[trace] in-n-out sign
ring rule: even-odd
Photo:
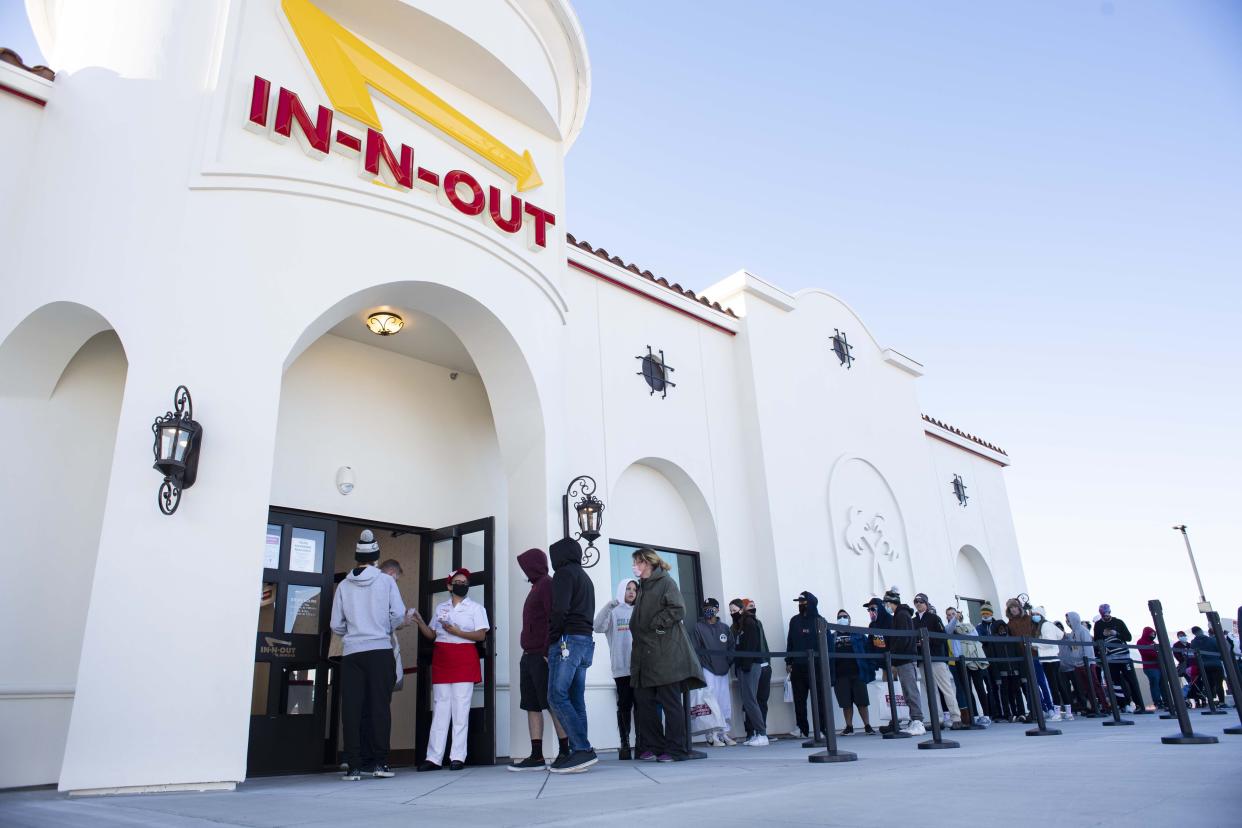
[[[338,111],[319,106],[313,120],[297,95],[283,86],[277,91],[273,119],[271,81],[256,75],[252,82],[247,128],[283,142],[296,135],[298,142],[311,157],[321,159],[334,151],[360,161],[359,175],[407,191],[418,187],[434,193],[464,215],[481,218],[503,233],[518,234],[525,225],[531,248],[546,248],[548,227],[555,224],[555,215],[515,195],[505,194],[493,185],[484,189],[475,176],[463,170],[451,170],[443,175],[414,164],[414,149],[403,143],[395,151],[385,138],[369,91],[372,87],[506,175],[513,176],[518,192],[543,184],[529,151],[517,153],[391,63],[306,0],[282,0],[282,7],[321,84]],[[348,123],[336,123],[338,115],[346,116]]]

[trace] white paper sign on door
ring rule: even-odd
[[[290,570],[304,572],[318,572],[317,545],[313,539],[302,537],[292,537],[290,548]]]
[[[267,532],[264,554],[264,568],[276,569],[279,565],[279,557],[280,537],[279,533]]]

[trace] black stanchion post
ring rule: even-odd
[[[820,662],[815,651],[809,649],[806,654],[809,667],[809,680],[811,699],[811,738],[802,742],[802,747],[807,748],[822,747],[826,744],[823,733],[821,706],[821,700],[819,694],[820,679],[816,676],[825,667]]]
[[[974,712],[976,708],[973,702],[973,690],[968,673],[968,667],[964,655],[957,657],[959,678],[967,703],[967,711],[969,715],[969,725],[963,717],[963,723],[969,730],[982,730],[986,728],[977,722],[978,714]]]
[[[1061,730],[1047,727],[1042,704],[1042,698],[1035,674],[1032,650],[1029,637],[1021,637],[1023,653],[1023,661],[1029,686],[1030,686],[1033,711],[1037,726],[1026,731],[1026,736],[1038,736],[1061,735]]]
[[[834,763],[854,761],[858,758],[856,753],[837,750],[837,737],[835,729],[835,718],[830,701],[824,711],[824,726],[827,749],[810,755],[807,760],[813,763]],[[821,673],[825,697],[830,700],[832,696],[832,673],[828,660],[827,633],[826,624],[817,624],[817,643],[820,660],[824,666]]]
[[[1175,671],[1171,674],[1167,673],[1159,657],[1159,648],[1157,644],[1156,649],[1157,658],[1166,696],[1166,711],[1159,716],[1160,719],[1169,720],[1177,718],[1172,700],[1174,695],[1181,697],[1180,683]]]
[[[919,641],[924,671],[924,680],[928,704],[928,712],[932,727],[933,739],[918,743],[918,749],[945,749],[961,747],[957,741],[942,739],[941,716],[937,688],[935,683],[927,628],[919,627]]]
[[[890,730],[882,733],[882,739],[893,739],[910,738],[912,734],[900,730],[895,698],[894,675],[894,670],[891,652],[886,649],[884,654],[885,660],[885,670],[890,712]]]
[[[1180,692],[1173,695],[1173,702],[1181,731],[1180,735],[1162,737],[1161,741],[1165,744],[1210,744],[1219,742],[1217,737],[1194,733],[1184,700]],[[1159,645],[1158,654],[1162,671],[1175,675],[1175,663],[1163,617],[1162,603],[1153,599],[1148,602]]]
[[[1101,642],[1097,641],[1096,645],[1098,657],[1101,663],[1106,689],[1106,695],[1109,701],[1112,719],[1102,723],[1103,726],[1120,726],[1133,725],[1134,721],[1122,719],[1120,713],[1120,708],[1113,685],[1111,669]]]
[[[1212,611],[1207,613],[1207,617],[1214,636],[1221,652],[1222,663],[1230,694],[1234,697],[1235,710],[1239,716],[1240,726],[1225,727],[1224,733],[1231,735],[1242,735],[1242,707],[1239,703],[1240,684],[1237,665],[1233,657],[1232,649],[1224,633],[1218,612]]]
[[[1208,710],[1201,711],[1201,715],[1226,715],[1226,711],[1222,710],[1218,710],[1215,700],[1214,694],[1209,684],[1202,653],[1196,648],[1191,647],[1198,666],[1198,671],[1203,690],[1208,702]]]

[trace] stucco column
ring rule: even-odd
[[[131,353],[68,738],[59,788],[76,792],[236,782],[245,778],[255,628],[262,571],[261,538],[267,511],[280,384],[279,357],[266,359],[253,342],[221,343],[218,338],[198,353],[135,348]],[[160,514],[155,497],[161,478],[153,468],[151,421],[171,406],[173,389],[186,383],[194,397],[194,416],[205,428],[197,483],[185,492],[174,516]]]

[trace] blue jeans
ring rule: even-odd
[[[574,635],[565,635],[548,648],[548,704],[565,730],[571,752],[592,750],[588,737],[588,724],[584,698],[587,668],[592,665],[594,642],[592,636]],[[561,639],[567,644],[567,654],[563,658],[560,646]]]
[[[1037,684],[1042,708],[1046,712],[1050,712],[1053,707],[1051,693],[1047,678],[1042,663],[1038,660],[1034,661],[1035,676]]]
[[[1162,674],[1160,669],[1145,667],[1144,672],[1148,680],[1153,703],[1158,707],[1164,707]]]

